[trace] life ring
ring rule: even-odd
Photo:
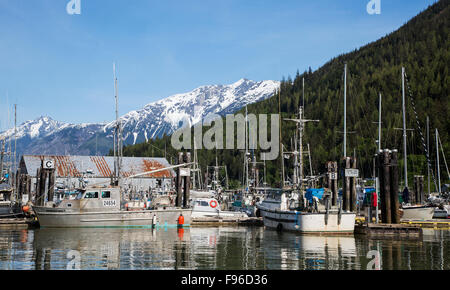
[[[216,208],[218,204],[217,201],[213,200],[211,202],[210,200],[210,205],[212,208]]]

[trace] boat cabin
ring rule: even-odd
[[[83,192],[79,192],[78,196],[74,200],[70,199],[66,199],[61,201],[57,207],[57,208],[62,209],[69,209],[90,211],[99,209],[106,210],[119,210],[121,201],[120,196],[120,189],[112,187],[110,188],[88,188]]]

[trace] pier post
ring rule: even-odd
[[[176,172],[177,172],[176,181],[176,190],[177,194],[176,201],[176,205],[177,207],[181,207],[182,205],[182,180],[183,182],[181,175],[181,168],[179,167]],[[179,152],[178,155],[178,164],[182,164],[183,162],[183,152]]]
[[[51,202],[49,201],[53,202],[54,200],[54,194],[55,176],[55,169],[52,169],[48,170],[49,181],[48,184],[48,201]]]
[[[350,180],[350,211],[352,212],[356,212],[357,197],[356,186],[357,178],[355,177],[351,177]],[[357,167],[357,159],[355,158],[351,158],[351,168],[356,169]]]
[[[332,193],[332,197],[331,202],[332,202],[332,206],[336,206],[337,204],[338,197],[337,182],[338,171],[337,170],[337,162],[335,162],[329,161],[331,162],[327,162],[327,167],[328,175],[327,179],[328,183],[327,185],[329,189],[330,189]]]
[[[399,185],[398,162],[398,151],[396,150],[392,150],[391,156],[390,173],[391,182],[390,186],[391,192],[391,222],[395,224],[399,224],[400,222],[399,207],[400,207],[399,198]]]
[[[184,181],[184,187],[183,206],[184,208],[188,208],[189,206],[190,192],[191,178],[189,173],[189,176],[185,176],[183,177]],[[186,153],[184,156],[184,162],[186,163],[190,163],[191,159],[191,155],[190,153]]]
[[[390,173],[390,159],[389,150],[385,149],[381,154],[381,174],[382,178],[380,186],[381,188],[382,213],[382,223],[391,223],[392,219],[391,210],[391,206]]]
[[[350,205],[350,178],[345,176],[345,169],[349,169],[351,167],[350,162],[350,157],[345,157],[344,160],[344,173],[343,192],[343,210],[346,211],[350,211],[351,206]]]

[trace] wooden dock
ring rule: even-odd
[[[410,238],[417,239],[422,238],[423,234],[422,228],[414,225],[400,224],[375,224],[372,223],[368,224],[359,224],[355,226],[355,234],[366,235],[370,237],[383,238],[389,238],[387,239],[396,238]]]
[[[33,227],[35,223],[35,219],[25,218],[12,218],[8,219],[0,219],[0,229],[27,229]]]
[[[192,221],[192,226],[216,226],[214,227],[221,226],[263,226],[263,222],[262,218],[253,217],[239,218],[231,218],[211,217],[207,217],[203,218],[193,218]]]
[[[450,220],[440,219],[434,219],[436,220],[424,221],[402,221],[401,224],[407,225],[411,225],[423,228],[426,228],[440,230],[450,230]]]

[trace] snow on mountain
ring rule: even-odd
[[[208,115],[212,113],[222,115],[236,112],[246,105],[271,97],[280,84],[276,81],[263,81],[257,82],[246,79],[242,79],[230,85],[212,85],[202,86],[190,92],[182,94],[177,94],[147,105],[142,109],[130,112],[120,118],[123,128],[125,144],[134,144],[144,142],[150,139],[160,137],[166,134],[171,134],[182,125],[183,120],[188,120],[191,125],[198,123]],[[112,137],[115,121],[108,124],[72,124],[59,122],[47,117],[41,117],[35,120],[28,121],[17,127],[17,150],[19,154],[107,154],[112,145]],[[0,134],[0,140],[4,138],[14,138],[14,128]]]
[[[192,126],[199,122],[209,114],[213,113],[222,115],[235,112],[248,104],[256,102],[270,97],[279,86],[279,82],[275,81],[263,81],[257,82],[245,79],[242,79],[237,82],[230,85],[210,85],[200,87],[190,92],[182,94],[177,94],[162,100],[147,105],[142,109],[137,111],[133,111],[120,118],[124,129],[124,138],[128,144],[133,144],[145,141],[153,138],[160,137],[164,134],[170,134],[180,127],[184,119],[188,120]],[[106,131],[111,130],[114,126],[116,122],[112,122],[103,128]]]

